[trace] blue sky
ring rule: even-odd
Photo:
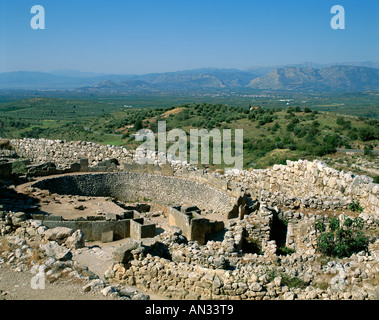
[[[243,69],[254,66],[279,65],[309,61],[321,63],[359,61],[379,61],[379,0],[356,1],[352,0],[147,0],[95,0],[65,1],[43,0],[0,0],[0,72],[25,70],[29,71],[48,71],[64,69],[109,73],[132,73],[137,74],[183,70],[206,67]],[[334,30],[330,27],[331,7],[337,4],[344,6],[346,13],[346,30]],[[31,15],[30,10],[33,5],[41,5],[45,8],[46,30],[33,30],[30,26]]]

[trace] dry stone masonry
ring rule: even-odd
[[[379,187],[371,178],[329,168],[321,161],[287,161],[287,165],[277,165],[267,170],[231,170],[223,174],[201,170],[186,163],[171,161],[167,164],[159,163],[157,155],[151,154],[154,164],[142,165],[137,163],[136,153],[121,147],[103,146],[92,143],[26,139],[10,141],[17,156],[27,163],[29,179],[39,178],[28,190],[28,196],[15,195],[7,189],[0,210],[0,231],[7,244],[6,249],[0,247],[1,263],[13,265],[20,270],[28,269],[28,264],[24,262],[34,254],[29,241],[37,239],[42,242],[38,248],[52,276],[63,272],[60,268],[69,268],[71,276],[80,277],[88,271],[72,262],[72,258],[86,247],[86,240],[96,240],[106,243],[119,239],[126,240],[113,253],[113,264],[104,274],[106,281],[84,276],[90,283],[83,287],[86,292],[100,288],[107,296],[131,299],[144,299],[148,297],[129,291],[129,286],[169,299],[265,300],[366,299],[379,299]],[[316,222],[322,220],[328,225],[332,216],[344,222],[349,217],[362,219],[364,233],[369,239],[368,251],[358,252],[347,258],[333,258],[322,255],[318,250]],[[33,197],[42,194],[56,201],[55,195],[86,197],[109,197],[125,208],[124,212],[66,220],[59,216],[40,213]],[[363,212],[352,212],[349,207],[355,200],[363,207]],[[13,175],[4,169],[3,180]],[[11,163],[15,158],[2,154]]]

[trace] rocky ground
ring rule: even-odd
[[[333,157],[325,157],[324,161],[331,167],[335,168],[339,170],[351,171],[355,173],[360,175],[365,174],[373,176],[379,176],[379,155],[376,154],[371,156],[355,154],[348,155],[341,155]]]
[[[81,287],[83,283],[70,278],[63,280],[63,279],[53,283],[47,282],[44,289],[32,289],[31,284],[31,280],[33,276],[33,272],[25,272],[15,271],[10,265],[5,265],[0,268],[1,275],[0,276],[0,299],[3,300],[109,300],[110,298],[100,293],[102,292],[84,292]]]
[[[0,279],[0,292],[2,299],[21,300],[96,300],[112,299],[145,300],[151,298],[129,286],[113,286],[103,277],[104,269],[113,263],[109,250],[100,248],[93,243],[86,243],[80,230],[76,231],[66,228],[47,229],[40,220],[26,220],[25,214],[17,213],[6,213],[1,210],[0,265],[1,274]],[[44,270],[39,270],[42,265]],[[43,283],[42,287],[38,286]]]
[[[370,235],[370,244],[367,252],[362,251],[343,259],[328,258],[318,253],[316,247],[315,221],[320,218],[343,217],[350,212],[345,203],[336,202],[332,210],[327,198],[319,203],[312,200],[283,199],[284,208],[276,206],[277,196],[261,193],[260,206],[242,219],[225,220],[225,230],[213,235],[205,245],[187,240],[178,228],[167,226],[167,220],[162,212],[147,212],[142,215],[155,221],[161,232],[153,239],[135,243],[129,239],[106,243],[86,241],[81,231],[61,227],[49,229],[39,220],[29,220],[25,212],[15,210],[33,208],[33,197],[46,206],[57,201],[68,205],[74,214],[84,211],[70,207],[100,203],[116,205],[107,198],[60,196],[36,189],[26,197],[8,188],[8,210],[11,206],[13,211],[0,209],[0,287],[2,299],[20,300],[49,299],[87,300],[128,299],[192,299],[278,299],[291,300],[338,299],[373,300],[379,299],[379,252],[378,227],[373,218],[364,213],[350,213],[352,217],[361,217],[365,224],[366,233]],[[286,245],[297,249],[286,253],[278,253],[276,240],[271,240],[274,216],[287,222]],[[38,271],[39,266],[44,266],[45,289],[32,289],[32,282]],[[118,251],[122,257],[129,255],[129,259],[125,264],[114,253]],[[249,239],[255,239],[256,248],[248,243]]]
[[[360,252],[344,259],[327,259],[307,246],[302,250],[285,255],[278,254],[275,241],[270,241],[268,222],[272,219],[273,208],[262,205],[258,211],[242,220],[234,219],[229,221],[224,232],[202,246],[185,238],[177,228],[169,228],[141,246],[126,248],[131,240],[126,239],[106,244],[94,242],[86,242],[81,231],[60,227],[48,230],[40,220],[27,220],[24,212],[1,212],[0,263],[0,287],[2,299],[67,299],[71,300],[128,299],[286,299],[333,299],[375,300],[379,298],[378,286],[379,282],[379,241],[372,237],[368,252]],[[299,225],[293,224],[293,228],[298,227],[302,229],[304,238],[299,242],[312,243],[312,224],[314,213],[301,214],[296,211],[289,210],[281,213],[289,221],[302,221]],[[244,241],[248,235],[262,239],[262,252],[247,253]],[[38,274],[39,266],[44,266],[45,289],[32,289],[33,278]],[[128,249],[132,258],[127,264],[117,263],[114,252],[120,249],[123,256]],[[370,221],[370,228],[378,228]]]

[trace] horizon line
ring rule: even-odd
[[[379,69],[379,62],[375,61],[366,60],[364,61],[358,61],[352,62],[348,61],[342,62],[330,62],[326,63],[312,62],[307,61],[300,63],[277,64],[267,65],[256,65],[248,67],[241,68],[231,67],[197,67],[190,69],[178,69],[174,71],[162,71],[138,73],[122,73],[89,71],[85,70],[71,69],[57,69],[48,71],[34,70],[29,70],[21,69],[23,70],[4,71],[0,71],[0,74],[21,72],[40,73],[52,74],[62,72],[70,72],[85,73],[102,76],[117,75],[136,75],[140,76],[145,75],[165,73],[172,73],[192,71],[201,70],[235,70],[244,72],[248,72],[252,69],[259,68],[275,68],[288,67],[300,65],[318,65],[322,68],[326,66],[354,66],[354,64],[377,64]]]

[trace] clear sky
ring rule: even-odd
[[[136,74],[173,71],[206,67],[243,69],[247,67],[299,63],[307,61],[322,63],[336,62],[379,61],[379,0],[371,0],[186,0],[5,0],[0,0],[0,72],[17,71],[48,71],[64,69],[109,73],[132,73]],[[333,16],[330,12],[332,5],[343,5],[346,12],[346,30],[333,30],[329,23]],[[41,5],[45,8],[46,30],[33,30],[30,26],[30,21],[33,16],[30,12],[32,5]]]

